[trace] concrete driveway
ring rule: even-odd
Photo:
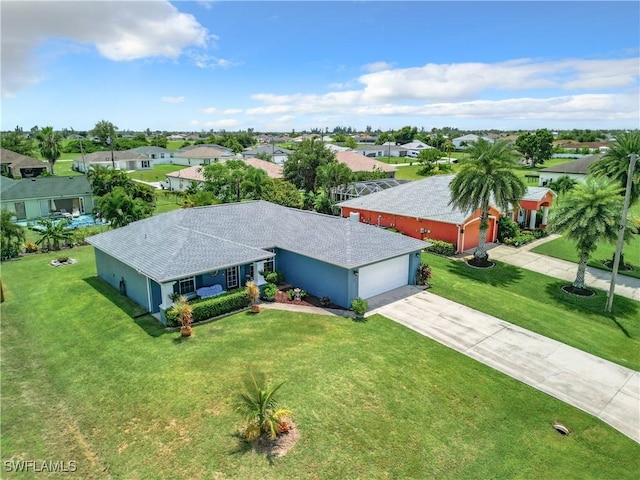
[[[371,309],[368,315],[378,313],[548,394],[597,417],[631,438],[640,443],[640,374],[634,371],[488,315],[414,287],[404,287],[368,300]]]

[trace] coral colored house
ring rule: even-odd
[[[358,218],[360,222],[388,228],[393,228],[413,238],[422,239],[426,238],[446,241],[456,245],[457,253],[477,247],[479,238],[480,210],[464,212],[449,205],[451,197],[449,184],[455,175],[443,175],[430,177],[350,200],[340,203],[342,216]],[[535,219],[535,214],[541,206],[549,208],[555,194],[548,189],[540,187],[533,187],[531,197],[523,200],[517,213],[526,217],[527,213]],[[486,242],[493,242],[497,240],[497,222],[503,212],[491,205]],[[543,218],[546,220],[547,209]]]

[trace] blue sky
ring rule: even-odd
[[[103,119],[111,121],[122,130],[214,131],[223,130],[289,131],[344,126],[385,130],[410,125],[426,128],[449,126],[465,129],[496,129],[639,128],[640,9],[639,2],[434,2],[332,1],[328,2],[160,1],[1,1],[2,78],[2,130],[11,130],[18,125],[27,130],[36,125],[87,130]]]

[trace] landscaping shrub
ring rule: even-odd
[[[426,248],[426,251],[432,253],[445,256],[451,256],[455,255],[456,249],[454,244],[449,242],[434,239],[426,238],[424,240],[432,244],[432,245]]]
[[[263,288],[263,298],[270,300],[274,299],[276,294],[278,290],[278,288],[275,284],[271,283],[267,283]]]
[[[38,245],[32,242],[29,242],[25,244],[25,252],[28,253],[33,253],[38,251]]]
[[[193,307],[192,316],[192,322],[198,322],[229,313],[248,307],[251,303],[244,289],[238,289],[216,297],[194,301],[189,304]],[[164,312],[168,326],[179,326],[182,324],[173,311],[169,309]]]
[[[498,222],[498,240],[503,243],[506,243],[504,238],[514,238],[518,235],[520,231],[519,227],[517,223],[511,219],[507,217],[501,217]]]

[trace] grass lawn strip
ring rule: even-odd
[[[484,270],[471,268],[464,263],[429,254],[423,254],[423,261],[432,267],[433,275],[431,292],[545,336],[549,337],[623,366],[640,371],[640,324],[637,320],[640,315],[640,303],[624,297],[616,296],[613,315],[605,315],[606,292],[595,290],[596,296],[585,298],[564,294],[560,288],[568,282],[499,262],[493,268]]]
[[[47,265],[53,255],[41,254],[2,264],[6,301],[2,306],[2,457],[6,459],[55,459],[78,460],[78,478],[378,478],[634,478],[639,466],[640,446],[597,419],[377,315],[360,324],[347,319],[267,310],[257,315],[241,313],[195,329],[195,337],[181,342],[177,333],[167,333],[148,316],[133,319],[141,309],[96,278],[92,247],[74,248],[75,265],[55,269]],[[280,396],[283,405],[293,409],[302,437],[290,454],[271,463],[239,444],[235,433],[240,421],[230,408],[246,364],[254,363],[278,381],[286,380]],[[550,425],[557,419],[574,430],[568,437],[557,434]],[[433,268],[441,289],[448,275],[446,266]]]

